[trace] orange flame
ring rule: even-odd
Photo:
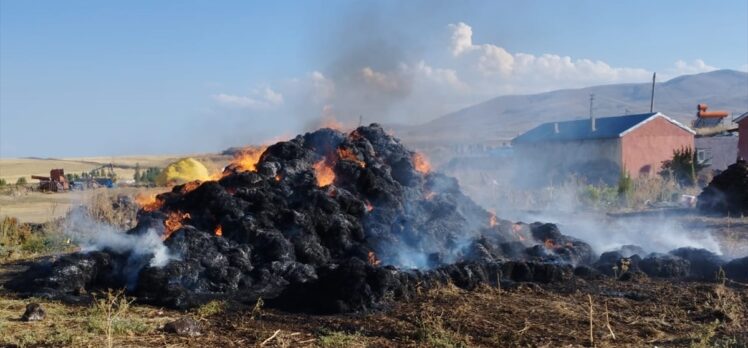
[[[136,203],[143,211],[150,212],[160,209],[163,205],[163,201],[157,198],[155,194],[150,195],[140,192],[133,198]]]
[[[282,176],[280,174],[276,174],[274,178],[274,179],[276,182],[280,182],[282,180]]]
[[[221,225],[217,225],[214,230],[214,234],[217,236],[222,236],[223,234],[222,230],[222,226]]]
[[[313,165],[318,186],[320,187],[327,186],[333,183],[335,178],[335,174],[331,166],[327,163],[325,159],[321,160]]]
[[[345,127],[342,123],[331,116],[325,116],[327,117],[323,117],[320,121],[320,128],[329,128],[335,130],[341,130]]]
[[[546,249],[554,249],[556,247],[555,243],[552,239],[548,239],[544,241],[544,245]]]
[[[431,166],[427,158],[422,154],[416,151],[413,155],[412,159],[414,164],[415,169],[419,172],[425,174],[431,171]]]
[[[520,224],[516,223],[512,225],[512,232],[517,236],[520,241],[525,241],[526,239],[522,234],[522,227]]]
[[[259,147],[250,147],[244,148],[237,153],[232,161],[230,166],[234,168],[239,171],[252,171],[256,170],[256,165],[259,161],[261,156],[268,147],[263,145]]]
[[[163,237],[164,240],[168,239],[173,232],[177,230],[183,226],[183,221],[190,218],[190,213],[182,213],[177,211],[175,212],[170,212],[167,216],[168,219],[164,220],[165,231]]]
[[[381,260],[378,259],[376,255],[373,251],[369,251],[368,254],[368,263],[373,266],[378,266],[381,264]]]
[[[490,213],[489,222],[489,226],[491,227],[495,227],[497,224],[497,218],[494,212],[488,212]]]
[[[360,160],[352,150],[344,148],[338,148],[337,151],[338,157],[342,160],[346,160],[351,161],[356,163],[359,167],[363,168],[367,167],[364,161]]]
[[[365,205],[366,211],[367,213],[373,211],[374,208],[372,204],[367,200],[365,201]]]
[[[180,191],[183,194],[189,193],[197,188],[201,185],[201,181],[197,180],[189,182],[188,182],[183,185]]]

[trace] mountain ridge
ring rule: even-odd
[[[593,114],[600,117],[649,112],[651,89],[651,83],[623,83],[601,85],[572,89],[563,89],[534,94],[498,96],[480,103],[466,107],[417,126],[394,126],[397,134],[411,144],[449,143],[464,144],[505,142],[522,133],[542,123],[577,119],[589,117],[590,94],[594,94]],[[688,126],[695,118],[697,103],[706,103],[714,110],[727,110],[736,117],[748,110],[748,73],[734,70],[716,70],[710,72],[680,76],[655,84],[654,111],[663,113]]]

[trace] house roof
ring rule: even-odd
[[[734,120],[733,122],[738,123],[744,120],[744,119],[748,119],[748,112],[745,112]]]
[[[661,117],[681,128],[695,135],[694,131],[680,123],[658,112],[652,113],[596,118],[595,123],[596,127],[596,131],[592,131],[589,119],[583,119],[560,122],[551,122],[542,124],[518,136],[512,140],[512,144],[581,140],[605,139],[618,138],[646,123],[658,117]],[[555,131],[558,126],[558,132]]]

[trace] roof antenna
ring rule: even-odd
[[[656,76],[656,72],[653,73],[651,92],[650,111],[651,114],[653,111],[654,98],[655,84]]]

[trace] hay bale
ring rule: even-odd
[[[210,179],[210,174],[207,168],[200,162],[192,158],[184,158],[168,165],[156,178],[156,184],[162,186],[180,184],[197,180],[205,181]]]

